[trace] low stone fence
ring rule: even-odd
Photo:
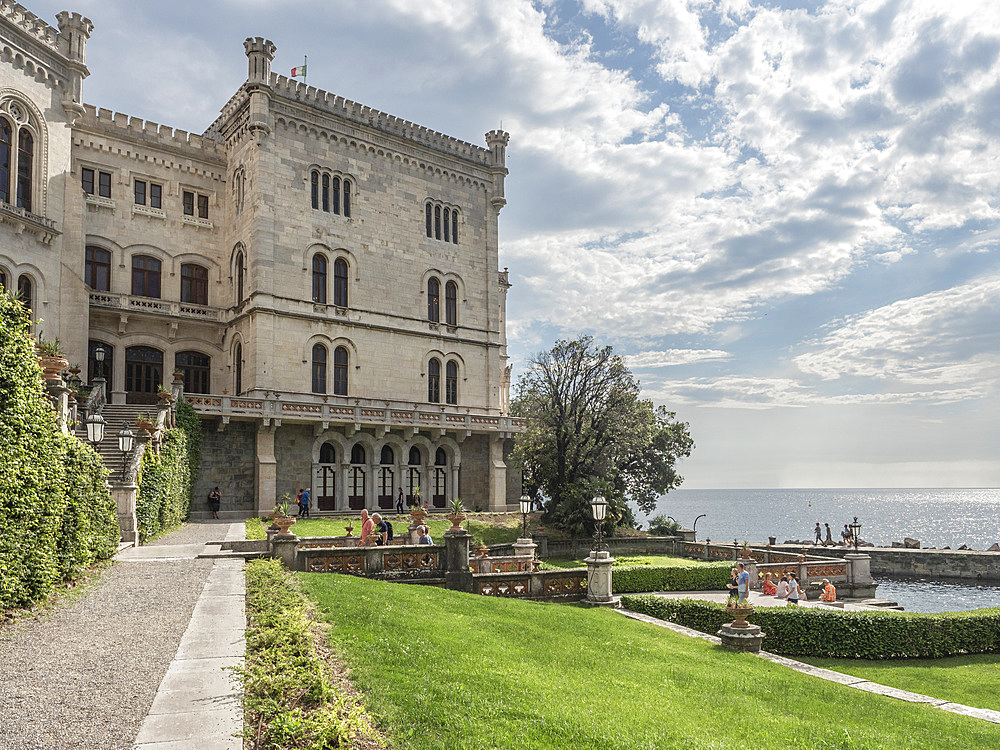
[[[858,551],[871,557],[871,571],[873,575],[892,577],[917,577],[964,581],[972,583],[1000,583],[1000,552],[962,550],[862,547]],[[819,552],[825,556],[841,558],[854,552],[853,548],[837,547],[809,547],[810,551]]]
[[[586,568],[579,569],[481,574],[473,576],[473,593],[489,596],[546,600],[578,600],[586,597],[588,585],[588,572]]]

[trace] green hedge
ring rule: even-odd
[[[137,521],[141,544],[178,525],[188,517],[191,500],[191,477],[187,446],[187,435],[181,427],[164,431],[159,453],[147,446],[140,464],[136,505]]]
[[[75,579],[90,564],[114,555],[120,537],[115,506],[105,483],[107,473],[94,450],[59,430],[56,415],[46,395],[29,331],[31,323],[22,304],[0,293],[0,609],[27,606],[45,597],[59,581]]]
[[[613,593],[618,594],[660,591],[702,591],[723,589],[729,583],[731,564],[726,562],[708,565],[664,567],[637,565],[614,567],[612,571],[612,579]]]
[[[852,658],[878,660],[904,658],[934,658],[964,654],[1000,652],[1000,608],[933,614],[894,612],[850,612],[811,608],[781,607],[759,607],[749,620],[761,627],[765,635],[763,646],[765,650],[790,656]],[[732,621],[722,604],[690,599],[669,599],[647,595],[622,597],[622,607],[715,635],[722,624]]]
[[[177,404],[176,415],[177,426],[183,430],[186,436],[186,447],[190,479],[190,485],[192,488],[197,480],[200,467],[203,439],[201,421],[193,407],[186,402],[183,401]]]

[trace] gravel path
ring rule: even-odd
[[[209,558],[118,562],[102,574],[100,581],[75,599],[63,602],[44,615],[21,622],[0,637],[0,749],[6,750],[51,750],[58,749],[129,750],[191,618],[192,611],[214,564]],[[191,524],[156,541],[157,546],[201,543],[225,538],[227,524]]]

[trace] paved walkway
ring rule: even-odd
[[[47,750],[79,748],[107,750],[241,749],[241,740],[233,735],[242,730],[240,699],[221,668],[238,662],[243,653],[243,581],[241,560],[198,559],[208,542],[243,537],[243,523],[191,523],[150,545],[121,552],[96,583],[68,596],[47,612],[14,625],[0,636],[0,747],[4,750]]]
[[[713,590],[709,591],[667,592],[655,592],[656,596],[672,599],[698,599],[725,604],[729,597],[728,592],[720,590]],[[829,604],[814,600],[800,601],[798,606],[841,611],[886,611],[885,607],[873,607],[857,602],[838,602],[834,604]],[[753,607],[785,607],[789,606],[787,601],[770,595],[766,596],[757,591],[750,590],[748,599]]]

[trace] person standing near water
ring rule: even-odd
[[[831,546],[833,545],[831,529],[829,523],[824,523],[825,529],[826,538],[823,546]]]
[[[737,566],[738,571],[737,580],[737,584],[738,600],[748,600],[750,579],[749,573],[744,569],[744,565],[741,561]]]
[[[815,535],[815,543],[817,546],[822,544],[822,532],[820,522],[816,522],[814,531]]]

